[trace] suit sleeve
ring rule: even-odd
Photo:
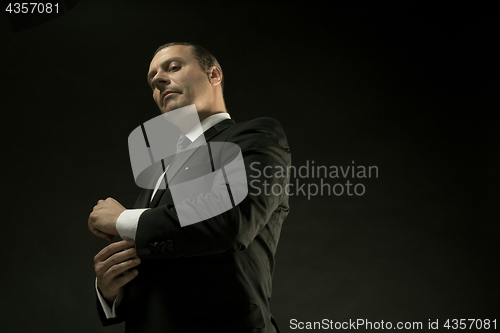
[[[199,256],[217,253],[229,250],[237,251],[246,249],[266,224],[273,212],[277,210],[287,195],[286,191],[289,179],[287,170],[291,163],[291,158],[286,136],[281,126],[276,120],[269,118],[260,118],[239,125],[226,136],[226,141],[236,144],[240,147],[245,168],[248,191],[248,195],[236,206],[220,214],[197,223],[181,227],[174,203],[166,204],[145,211],[140,215],[136,236],[136,245],[138,256],[144,259],[164,259],[185,256]],[[197,201],[210,202],[210,200],[219,200],[218,196],[228,192],[225,187],[216,188],[210,193],[200,193],[196,199],[182,204],[189,205]],[[154,244],[166,244],[157,251]],[[221,166],[231,161],[220,161]]]
[[[124,317],[119,310],[119,307],[117,307],[116,312],[116,317],[114,318],[108,318],[103,308],[101,301],[96,291],[96,304],[98,312],[99,317],[102,324],[102,326],[108,326],[121,323],[126,319]]]

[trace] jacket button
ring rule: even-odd
[[[157,253],[159,245],[159,243],[157,242],[153,242],[155,243],[151,243],[149,247],[150,251],[153,253]]]
[[[169,251],[173,251],[174,249],[173,244],[174,246],[173,241],[174,240],[167,240],[166,245],[167,243],[167,247]]]

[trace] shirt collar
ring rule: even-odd
[[[193,142],[201,135],[207,130],[215,125],[220,122],[227,119],[231,119],[230,115],[226,112],[222,112],[210,116],[206,118],[197,125],[196,125],[184,135],[188,137],[191,142]]]

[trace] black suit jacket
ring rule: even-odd
[[[105,326],[126,320],[126,332],[171,332],[175,333],[192,332],[270,333],[277,332],[270,308],[275,255],[282,224],[289,211],[288,196],[285,190],[289,180],[287,173],[291,158],[286,136],[280,124],[272,118],[260,118],[236,124],[230,119],[218,123],[204,133],[208,145],[217,142],[230,142],[238,145],[242,153],[248,185],[248,194],[243,201],[226,212],[198,223],[181,227],[175,209],[170,189],[159,190],[150,204],[152,190],[142,190],[134,208],[152,208],[141,214],[136,235],[136,249],[141,262],[138,276],[124,287],[124,297],[117,310],[118,319],[107,319],[98,304],[101,321]],[[170,181],[192,179],[200,176],[203,162],[210,163],[212,169],[218,170],[229,162],[221,154],[213,153],[210,159],[198,150],[189,152],[189,158],[183,158],[180,167],[173,162],[169,169],[178,174]]]

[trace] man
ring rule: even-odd
[[[114,199],[99,200],[89,218],[89,229],[98,236],[111,241],[115,235],[125,239],[107,246],[94,257],[99,315],[104,326],[125,321],[127,332],[207,332],[264,333],[279,332],[270,310],[271,282],[274,269],[274,258],[282,224],[289,211],[288,196],[285,190],[289,180],[286,171],[291,162],[286,136],[278,122],[268,117],[236,124],[228,115],[223,98],[223,78],[222,69],[213,55],[205,49],[192,43],[171,43],[160,47],[152,58],[148,74],[148,82],[153,92],[153,98],[163,114],[195,104],[206,143],[226,142],[238,145],[242,153],[247,182],[252,188],[241,202],[225,212],[196,223],[184,226],[180,225],[170,188],[142,190],[134,209],[126,209]],[[198,138],[190,130],[179,125],[182,141],[195,142]],[[196,166],[186,165],[179,172],[181,178],[191,172],[190,178],[197,177]],[[212,170],[219,170],[225,162],[217,156],[210,156]],[[217,194],[199,193],[200,199],[208,197],[218,202]],[[279,176],[271,175],[269,170],[285,170]]]

